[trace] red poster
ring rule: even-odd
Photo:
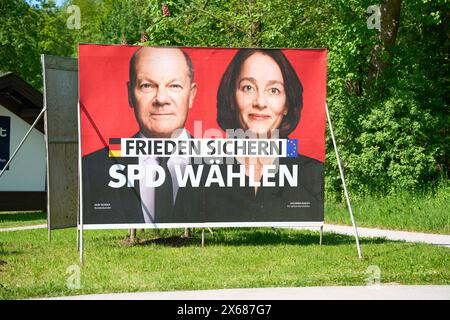
[[[296,225],[306,222],[323,222],[325,138],[326,49],[264,49],[153,47],[98,45],[79,45],[79,81],[83,203],[83,224],[125,226],[129,224],[142,224],[149,227],[170,225],[185,226],[189,224],[214,225]]]

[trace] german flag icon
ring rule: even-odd
[[[121,139],[119,138],[110,138],[109,141],[109,157],[121,157]]]

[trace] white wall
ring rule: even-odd
[[[0,191],[45,191],[45,173],[46,167],[44,134],[34,128],[11,163],[8,168],[0,178]],[[10,152],[10,158],[24,136],[31,126],[26,122],[4,107],[0,104],[0,116],[7,116],[11,118],[11,129]]]

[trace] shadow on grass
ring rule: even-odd
[[[319,245],[319,233],[289,232],[278,231],[276,232],[264,230],[246,229],[231,229],[215,231],[212,235],[205,231],[205,246],[253,246],[264,245],[268,246],[287,245]],[[129,239],[123,239],[118,242],[123,246],[136,246],[157,245],[169,247],[201,246],[201,234],[197,231],[192,237],[186,238],[179,235],[168,234],[155,237],[138,239],[132,243]],[[322,246],[349,245],[355,244],[355,238],[351,236],[335,234],[336,233],[324,233]],[[365,238],[360,240],[360,245],[371,244],[379,244],[391,242],[383,238]]]
[[[46,213],[41,211],[36,211],[38,212],[14,212],[10,213],[2,212],[0,214],[0,223],[5,222],[22,222],[29,221],[46,219]]]
[[[12,250],[6,249],[4,245],[1,242],[0,244],[0,255],[5,256],[12,255],[23,254],[23,250],[18,250],[16,249]]]
[[[257,231],[245,231],[236,233],[235,237],[231,238],[226,235],[222,236],[220,233],[215,236],[211,240],[207,239],[207,241],[218,245],[241,246],[268,245],[319,245],[319,233],[308,233],[300,232],[296,233],[276,232]],[[344,245],[355,244],[355,238],[351,236],[335,234],[333,233],[324,233],[322,244],[323,246],[332,245]],[[373,239],[360,239],[360,244],[368,244],[385,243],[389,241],[382,238],[375,238]]]
[[[137,246],[158,245],[170,247],[176,247],[191,246],[198,245],[199,239],[193,237],[187,238],[179,236],[167,236],[165,237],[160,237],[149,239],[138,239],[133,242],[129,239],[122,239],[120,242],[121,245],[126,246]]]
[[[5,255],[15,255],[22,254],[25,252],[21,250],[2,250],[1,249],[0,254],[7,256]]]

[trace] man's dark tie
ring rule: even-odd
[[[163,184],[155,189],[155,211],[154,222],[170,222],[170,216],[172,215],[173,207],[173,191],[172,180],[170,172],[168,168],[167,163],[170,157],[158,157],[157,160],[159,164],[164,170],[165,174],[165,178]]]

